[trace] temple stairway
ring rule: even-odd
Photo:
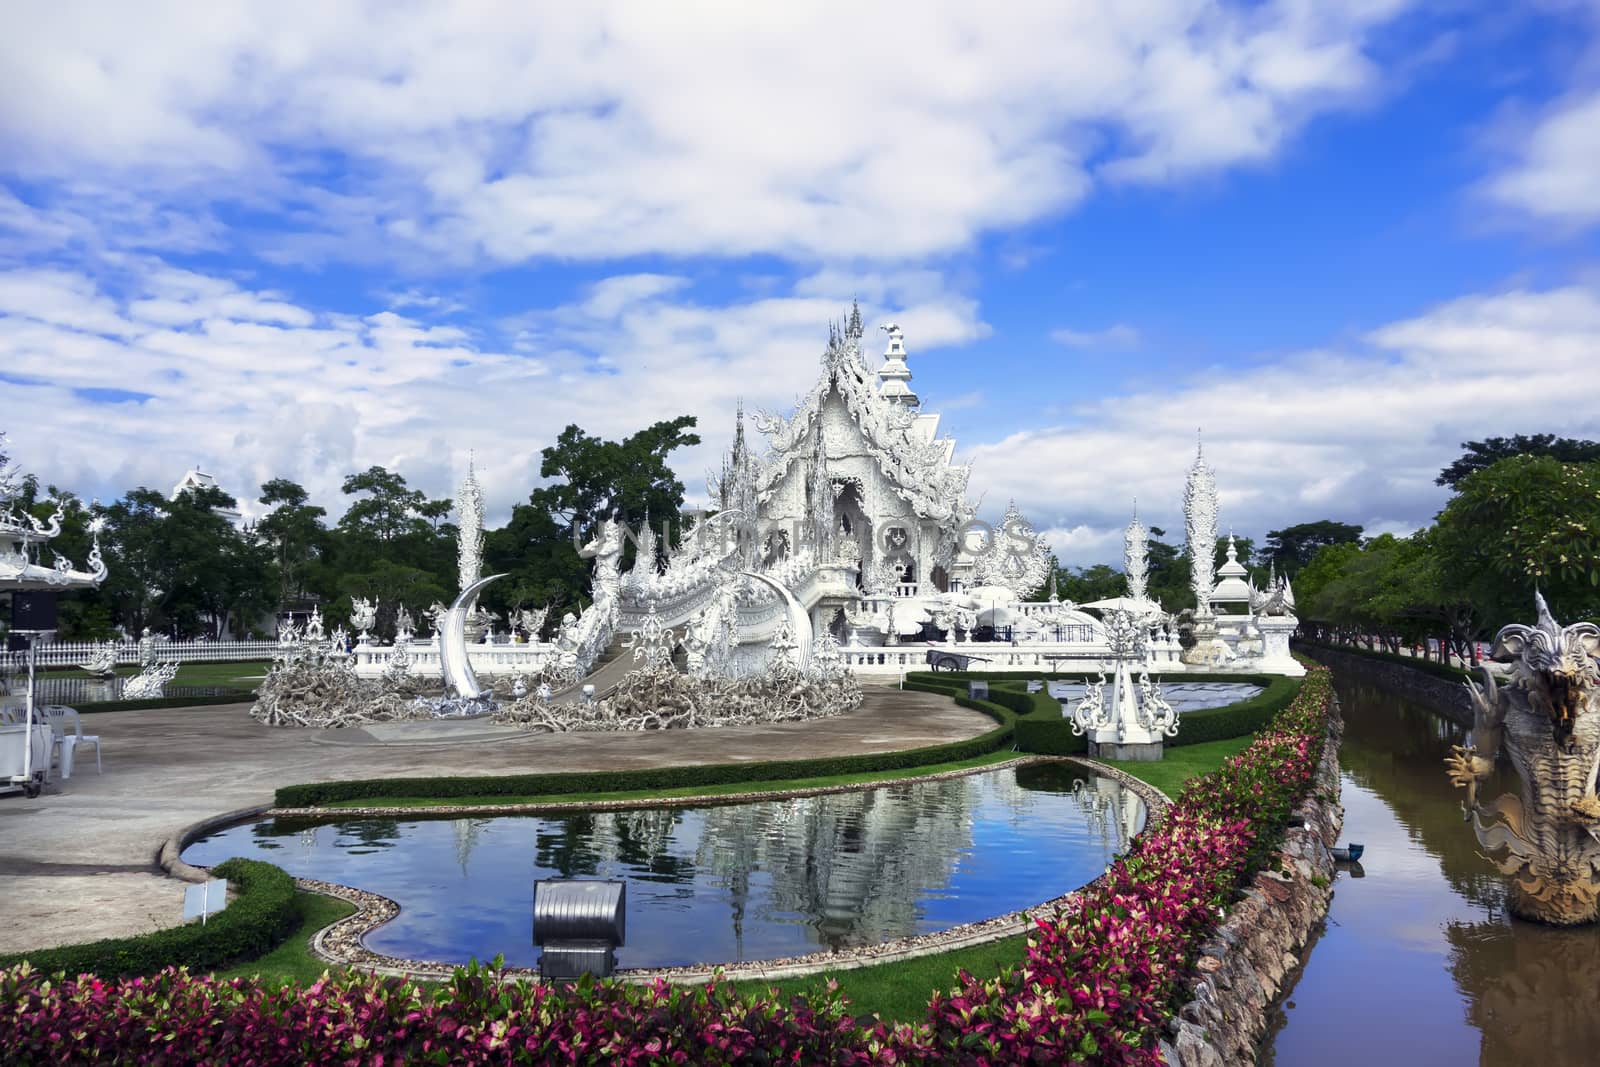
[[[634,668],[633,657],[626,645],[630,635],[618,634],[600,655],[590,673],[573,684],[552,694],[551,702],[565,702],[581,699],[583,688],[588,685],[594,685],[596,697],[603,697],[620,682],[622,678]]]

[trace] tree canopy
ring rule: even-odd
[[[1519,435],[1511,437],[1492,437],[1482,441],[1462,442],[1463,455],[1440,472],[1435,484],[1457,488],[1468,475],[1487,468],[1502,460],[1522,455],[1547,456],[1563,462],[1580,463],[1600,461],[1600,442],[1559,437],[1551,434]]]

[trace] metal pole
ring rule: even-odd
[[[33,773],[31,765],[32,746],[32,733],[34,725],[35,673],[35,646],[38,635],[28,635],[28,680],[25,710],[24,757],[24,775],[31,787]]]

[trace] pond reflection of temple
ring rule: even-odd
[[[751,806],[729,806],[706,811],[706,828],[696,860],[728,888],[737,929],[750,900],[751,879],[760,877],[768,882],[763,918],[812,923],[823,947],[831,949],[901,936],[918,909],[918,898],[945,885],[960,854],[972,848],[969,815],[979,788],[973,778],[959,778],[792,800],[766,812]]]

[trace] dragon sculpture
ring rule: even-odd
[[[1512,879],[1510,909],[1521,917],[1566,926],[1600,920],[1600,799],[1595,792],[1600,753],[1600,628],[1589,622],[1560,627],[1541,596],[1536,593],[1537,621],[1534,626],[1508,625],[1496,634],[1491,659],[1510,666],[1510,678],[1502,683],[1485,667],[1483,686],[1468,682],[1474,710],[1474,726],[1468,746],[1455,746],[1445,761],[1450,782],[1467,790],[1463,810],[1491,861]],[[1478,787],[1490,777],[1502,747],[1521,781],[1519,795],[1505,794],[1481,804]]]

